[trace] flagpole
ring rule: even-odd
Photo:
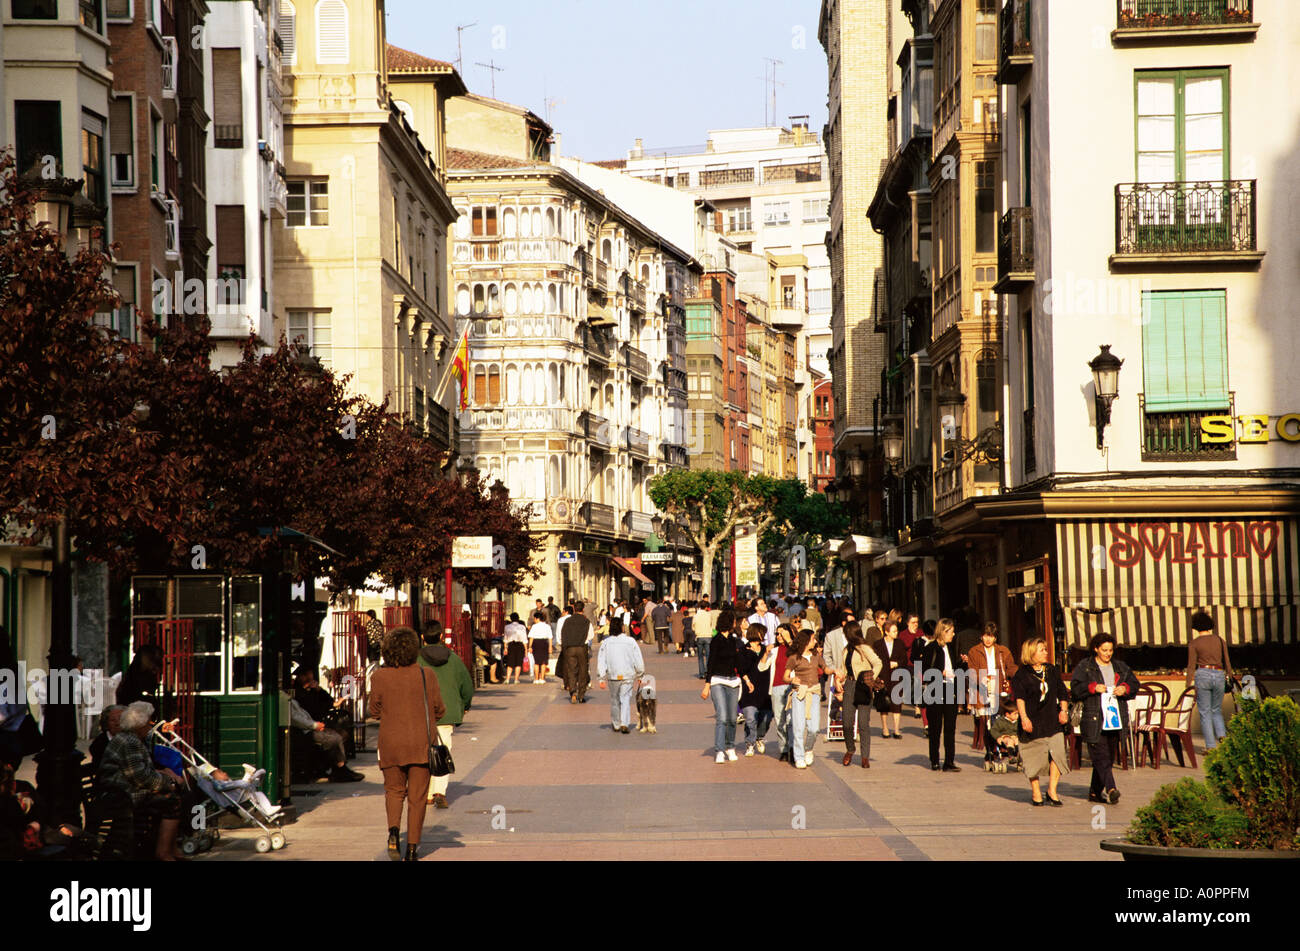
[[[437,392],[433,399],[435,403],[440,402],[443,397],[453,369],[455,365],[455,357],[460,348],[461,339],[465,340],[468,358],[468,338],[469,324],[467,320],[464,332],[457,337],[457,343],[453,349],[446,369],[438,387]]]

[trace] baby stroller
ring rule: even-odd
[[[984,738],[985,746],[985,760],[984,767],[987,771],[995,773],[1005,773],[1010,770],[1023,771],[1022,759],[1018,749],[1018,725],[1003,713],[990,718]]]
[[[221,780],[215,776],[216,768],[175,732],[164,732],[155,727],[153,733],[155,742],[172,750],[181,758],[192,781],[207,798],[200,827],[205,831],[181,841],[182,852],[189,855],[204,849],[220,837],[215,825],[209,828],[209,822],[228,810],[237,813],[248,823],[263,830],[255,841],[256,852],[261,853],[283,849],[287,841],[280,827],[282,820],[282,808],[272,804],[259,787],[266,771],[245,763],[242,778]],[[202,840],[205,836],[208,840],[205,847]]]

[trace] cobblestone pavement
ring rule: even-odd
[[[593,687],[586,704],[572,705],[554,677],[546,685],[484,686],[453,741],[457,770],[449,791],[450,809],[428,811],[421,851],[422,860],[802,859],[809,858],[907,860],[1018,859],[1115,860],[1097,847],[1101,839],[1123,834],[1136,810],[1159,786],[1201,772],[1166,762],[1162,769],[1116,770],[1123,799],[1114,807],[1087,803],[1089,767],[1064,777],[1059,788],[1064,808],[1031,808],[1023,774],[987,774],[981,753],[970,750],[971,719],[958,719],[958,773],[931,772],[920,720],[905,712],[903,741],[881,740],[876,716],[870,770],[841,766],[844,744],[817,740],[814,768],[799,771],[778,760],[774,729],[769,731],[766,755],[740,759],[720,765],[714,762],[712,704],[701,700],[695,660],[644,649],[648,670],[658,678],[658,733],[621,735],[610,727],[608,694]],[[371,743],[352,765],[366,775],[365,782],[294,787],[298,820],[284,828],[289,844],[282,852],[256,856],[250,830],[233,830],[201,860],[387,860],[382,784],[373,751],[376,727],[371,727]]]

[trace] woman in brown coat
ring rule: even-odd
[[[416,663],[420,646],[419,638],[411,627],[398,627],[388,632],[383,641],[382,656],[385,664],[374,672],[370,689],[369,712],[380,720],[378,760],[384,779],[388,832],[388,852],[395,861],[400,855],[399,833],[404,799],[407,803],[408,829],[405,861],[416,861],[426,807],[426,796],[430,781],[428,750],[437,722],[446,712],[437,678]]]
[[[982,629],[980,642],[972,647],[966,656],[970,671],[978,675],[978,681],[974,678],[969,682],[980,685],[972,688],[969,700],[974,716],[974,730],[972,748],[978,750],[985,749],[984,733],[988,725],[988,718],[997,714],[1004,703],[1003,698],[1009,691],[1010,680],[1016,674],[1018,667],[1009,649],[998,642],[998,625],[990,620]]]

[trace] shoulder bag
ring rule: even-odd
[[[443,777],[454,773],[455,767],[450,750],[445,746],[431,729],[430,714],[427,695],[426,676],[425,667],[420,668],[426,723],[426,737],[428,744],[428,767],[431,775],[437,777]]]

